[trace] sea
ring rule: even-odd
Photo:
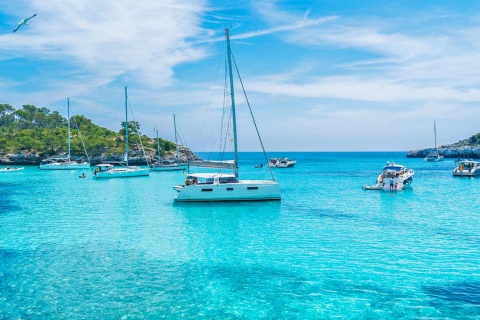
[[[457,178],[452,176],[455,161],[426,162],[422,159],[406,158],[406,152],[286,152],[268,154],[298,160],[294,168],[272,170],[283,192],[281,202],[174,203],[175,192],[172,187],[185,181],[183,172],[151,172],[150,177],[103,180],[93,180],[91,170],[61,171],[45,171],[33,166],[19,172],[0,175],[0,319],[480,319],[480,178]],[[415,170],[415,177],[410,188],[394,192],[361,189],[363,185],[372,185],[388,160]],[[240,179],[262,179],[271,176],[262,153],[240,153]],[[78,178],[81,173],[88,175],[86,179]],[[264,168],[254,168],[262,162]]]

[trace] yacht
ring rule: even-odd
[[[215,201],[256,201],[281,200],[281,193],[279,184],[275,180],[271,168],[269,168],[272,180],[240,180],[238,162],[237,125],[236,118],[234,92],[232,69],[232,56],[229,37],[229,30],[227,27],[226,32],[226,51],[228,64],[229,82],[230,86],[229,91],[229,97],[231,116],[233,135],[233,139],[227,138],[233,143],[234,151],[234,160],[218,161],[206,160],[194,161],[188,162],[188,172],[192,166],[212,169],[213,173],[187,173],[185,184],[180,184],[172,188],[178,193],[174,198],[174,202]],[[233,173],[222,173],[221,170],[233,171]]]
[[[480,176],[480,162],[472,160],[468,160],[464,159],[466,160],[457,160],[456,163],[456,167],[453,171],[453,175],[455,176],[466,177],[471,177]]]
[[[285,157],[281,157],[283,158],[271,158],[268,164],[269,167],[284,168],[289,168],[293,167],[296,163],[296,161]]]
[[[375,185],[367,185],[363,186],[363,190],[385,190],[395,191],[402,190],[405,186],[410,186],[413,181],[414,173],[413,169],[409,169],[402,165],[391,162],[387,162],[381,173],[378,177]]]
[[[444,156],[439,153],[437,147],[437,142],[436,125],[434,120],[434,147],[433,151],[429,152],[425,158],[423,159],[426,161],[435,162],[442,161],[444,160]]]

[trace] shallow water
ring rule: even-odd
[[[174,204],[172,186],[184,181],[182,172],[152,172],[150,177],[125,179],[98,180],[78,178],[82,171],[42,171],[30,166],[20,173],[0,174],[0,318],[211,318],[234,319],[256,318],[281,319],[354,318],[443,318],[475,319],[480,317],[480,178],[452,178],[453,160],[435,163],[405,158],[405,153],[280,153],[298,161],[293,169],[273,169],[282,189],[282,202]],[[396,192],[364,191],[360,186],[373,183],[388,159],[416,170],[412,188]],[[253,165],[263,162],[259,153],[242,153],[240,171],[243,178],[268,178],[267,168],[255,169]]]

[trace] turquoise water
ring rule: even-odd
[[[42,171],[30,166],[20,173],[0,174],[0,319],[60,318],[65,319],[209,318],[222,319],[300,319],[339,318],[350,319],[435,318],[478,319],[480,314],[480,178],[452,178],[453,160],[430,164],[420,159],[407,159],[404,153],[285,153],[271,156],[287,156],[298,160],[295,168],[274,170],[283,192],[281,202],[238,203],[174,204],[172,186],[184,181],[182,172],[152,172],[149,178],[98,180],[77,178],[82,171]],[[387,160],[393,160],[415,170],[415,178],[411,189],[397,192],[363,191],[360,186],[373,183]],[[259,153],[242,153],[241,178],[260,178],[269,176],[266,170],[253,168],[255,164],[263,162]]]

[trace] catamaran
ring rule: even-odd
[[[231,113],[233,134],[234,156],[234,160],[220,161],[208,161],[206,160],[189,162],[189,168],[194,166],[208,168],[215,168],[218,172],[210,173],[187,173],[185,184],[180,184],[172,188],[179,193],[174,199],[175,202],[214,201],[248,201],[281,200],[280,185],[276,182],[271,168],[269,168],[272,180],[239,180],[237,133],[237,129],[232,64],[232,54],[230,46],[229,31],[227,27],[226,32],[226,37],[228,68],[230,87]],[[219,169],[228,169],[233,170],[233,173],[221,173]],[[263,144],[258,134],[258,136],[263,150]],[[265,161],[267,158],[264,149]]]
[[[86,169],[90,168],[90,163],[86,162],[79,162],[71,160],[71,146],[70,123],[70,107],[69,98],[67,98],[67,102],[68,134],[67,132],[68,138],[68,153],[67,157],[52,157],[45,160],[40,163],[39,168],[41,170],[69,170],[82,169]]]
[[[129,155],[128,142],[128,102],[127,87],[125,87],[125,139],[126,143],[124,160],[126,165],[124,166],[115,166],[111,164],[100,164],[95,166],[94,173],[94,178],[98,179],[101,178],[121,178],[130,177],[145,176],[149,176],[150,172],[150,168],[143,168],[136,166],[129,166],[128,153]]]
[[[187,166],[184,164],[179,164],[178,153],[178,143],[176,125],[176,118],[174,113],[173,117],[174,121],[175,143],[176,147],[175,156],[175,161],[162,159],[158,134],[158,130],[156,130],[157,138],[158,161],[153,164],[152,163],[151,170],[154,171],[168,171],[181,170],[185,170]]]
[[[426,162],[427,161],[435,161],[433,162],[443,161],[444,159],[443,155],[439,154],[437,148],[437,140],[436,125],[434,120],[434,149],[432,152],[428,153],[426,157],[424,158]]]

